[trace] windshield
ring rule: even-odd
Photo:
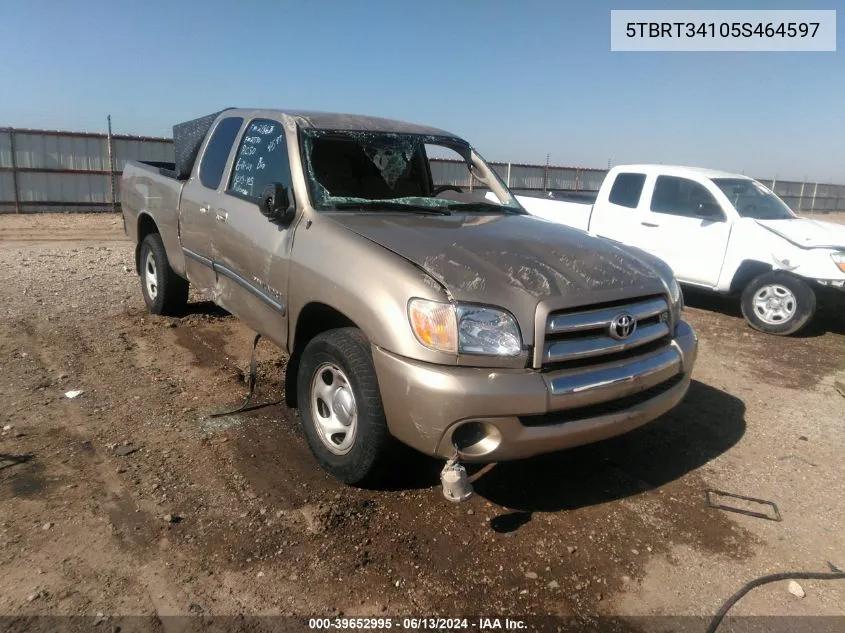
[[[748,179],[714,178],[713,181],[729,199],[741,217],[763,220],[772,220],[791,219],[797,217],[783,201],[774,193],[756,181]]]
[[[304,166],[314,207],[319,210],[363,209],[377,211],[400,211],[448,214],[452,212],[497,213],[525,213],[498,176],[468,144],[456,138],[366,131],[344,131],[302,130]],[[495,196],[485,197],[491,190]]]

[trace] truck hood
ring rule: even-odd
[[[554,299],[555,307],[576,306],[665,292],[663,277],[671,277],[671,270],[660,261],[646,254],[562,225],[553,224],[528,216],[457,214],[450,216],[429,216],[406,214],[351,214],[335,213],[332,218],[347,229],[384,247],[417,265],[442,284],[455,300],[498,305],[513,312],[524,329],[533,330],[534,314],[539,301]]]
[[[757,223],[796,245],[803,248],[845,248],[845,226],[829,222],[813,220],[806,218],[796,218],[781,220],[756,220]]]

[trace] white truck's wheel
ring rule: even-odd
[[[189,285],[187,281],[178,276],[169,265],[163,243],[159,234],[153,233],[146,236],[141,245],[139,260],[139,272],[144,300],[151,313],[162,315],[178,315],[183,311],[187,302]]]
[[[349,327],[330,330],[319,335],[309,341],[302,353],[297,380],[297,397],[302,427],[310,448],[322,468],[339,480],[349,484],[362,484],[374,478],[382,461],[389,452],[392,439],[388,430],[369,342],[360,329]]]
[[[748,284],[742,294],[741,301],[742,313],[751,326],[766,333],[781,335],[788,335],[796,333],[808,324],[815,312],[816,306],[816,297],[812,288],[800,278],[781,272],[768,272],[757,277]]]

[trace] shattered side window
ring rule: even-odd
[[[313,202],[317,208],[328,209],[360,203],[362,206],[379,201],[415,207],[450,208],[463,201],[443,194],[433,176],[428,154],[432,146],[452,153],[466,169],[472,171],[472,148],[456,139],[421,135],[379,132],[303,130],[303,155]],[[485,200],[480,189],[472,203],[494,206],[496,201]]]

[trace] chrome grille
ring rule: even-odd
[[[597,357],[608,357],[601,360],[612,360],[612,356],[668,337],[670,333],[669,307],[665,297],[657,296],[622,304],[579,311],[551,313],[547,319],[542,361],[544,365]],[[611,337],[611,325],[617,316],[626,313],[636,318],[636,328],[629,336],[622,338]]]

